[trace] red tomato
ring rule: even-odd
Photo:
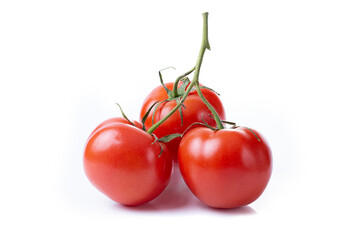
[[[181,127],[181,119],[180,112],[177,111],[153,132],[156,136],[160,138],[170,134],[179,133],[183,133],[193,122],[202,122],[202,116],[207,123],[212,126],[216,126],[216,121],[209,116],[211,113],[207,106],[203,102],[195,91],[190,93],[184,102],[186,108],[182,108],[183,120],[183,124]],[[149,94],[144,101],[141,111],[140,118],[142,118],[150,107],[157,101],[161,102],[169,98],[164,88],[160,85]],[[217,94],[207,89],[201,89],[201,91],[210,104],[214,107],[221,119],[225,119],[225,112],[222,104]],[[156,110],[154,117],[154,123],[156,123],[170,112],[177,104],[175,100],[162,103]],[[177,138],[166,144],[170,150],[173,156],[173,160],[177,158],[178,147],[181,139]],[[150,113],[145,123],[146,130],[152,126],[153,109]],[[174,83],[167,83],[164,85],[172,91]]]
[[[164,190],[168,183],[171,175],[172,167],[171,156],[163,143],[154,142],[155,137],[138,128],[126,123],[117,123],[109,123],[95,131],[90,137],[86,144],[84,154],[84,169],[87,176],[91,183],[99,190],[111,199],[119,203],[126,205],[139,205],[150,201],[156,197]],[[163,151],[160,156],[162,145]]]
[[[178,157],[180,171],[186,183],[195,196],[208,206],[219,208],[232,208],[246,205],[251,203],[257,199],[262,193],[267,185],[271,175],[272,167],[272,160],[270,148],[260,134],[253,130],[253,132],[247,128],[241,127],[234,129],[226,129],[214,131],[205,127],[200,127],[191,130],[186,134],[181,141],[179,148]]]

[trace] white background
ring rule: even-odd
[[[1,239],[182,239],[186,238],[209,239],[323,239],[330,236],[339,239],[359,239],[360,127],[359,105],[360,55],[360,5],[358,1],[186,1],[17,1],[0,1],[0,162],[0,196]],[[88,182],[82,168],[82,153],[85,140],[94,127],[105,119],[121,115],[114,102],[120,102],[129,117],[137,120],[143,99],[149,91],[159,84],[157,70],[173,65],[177,70],[166,70],[164,76],[166,81],[173,81],[175,77],[191,68],[195,63],[200,45],[202,20],[201,15],[205,10],[209,12],[209,37],[212,50],[206,52],[200,77],[202,83],[219,91],[229,120],[256,129],[266,137],[272,148],[274,165],[272,177],[264,194],[255,202],[247,207],[223,211],[207,208],[198,201],[177,178],[159,198],[148,204],[135,208],[124,207],[111,201],[100,193]]]

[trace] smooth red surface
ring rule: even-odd
[[[179,168],[184,179],[189,188],[201,201],[209,206],[217,208],[231,208],[243,206],[251,203],[257,199],[265,189],[270,179],[272,168],[272,158],[270,149],[264,139],[258,132],[254,131],[261,141],[260,143],[249,129],[241,127],[234,129],[227,129],[214,131],[203,127],[190,130],[183,138],[180,143],[178,155]]]
[[[183,116],[183,124],[181,127],[181,119],[179,111],[177,111],[153,132],[156,136],[160,138],[167,135],[177,133],[183,133],[193,122],[202,122],[202,116],[209,125],[216,126],[215,120],[210,117],[211,112],[208,108],[202,101],[196,92],[196,91],[190,93],[184,102],[186,108],[182,108]],[[154,102],[158,101],[160,102],[169,99],[163,86],[157,86],[146,98],[142,106],[140,117],[141,119]],[[204,96],[217,112],[221,119],[225,119],[225,112],[222,104],[218,96],[210,90],[206,89],[200,89]],[[165,116],[177,105],[176,101],[170,101],[161,104],[156,110],[154,117],[154,124]],[[166,144],[170,150],[173,156],[173,160],[177,158],[178,147],[181,139],[177,138]],[[152,126],[153,109],[149,115],[145,123],[146,130]],[[166,87],[172,90],[174,83],[165,83]],[[193,127],[199,126],[198,124]]]
[[[104,126],[114,123],[122,123],[132,125],[129,121],[122,117],[113,117],[115,118],[111,118],[104,121],[97,126],[90,135],[90,136],[96,131]],[[137,128],[142,129],[142,124],[136,121],[132,120],[131,121]]]
[[[116,202],[126,205],[138,205],[149,202],[160,194],[164,190],[168,183],[171,175],[172,167],[171,156],[163,143],[154,142],[155,138],[151,135],[140,129],[129,124],[116,122],[111,122],[104,125],[94,132],[89,138],[85,147],[83,163],[85,172],[89,180],[97,189]],[[164,150],[160,157],[159,156],[161,149],[160,143],[163,145]]]

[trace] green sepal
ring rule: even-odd
[[[163,137],[156,140],[157,141],[166,143],[169,142],[174,139],[180,137],[182,137],[182,134],[176,133],[177,134],[173,134],[167,135]]]
[[[260,143],[261,141],[260,139],[251,128],[245,127],[247,129],[252,132],[252,133],[256,138]]]
[[[168,67],[166,68],[165,68],[161,70],[159,70],[159,75],[161,84],[164,88],[166,91],[169,98],[172,98],[173,94],[172,96],[172,91],[168,88],[166,87],[163,81],[163,80],[162,76],[161,71],[171,68],[175,70],[175,68],[173,67]]]
[[[156,141],[157,143],[158,139],[156,135],[152,134],[151,135],[156,139],[150,144],[153,145]]]
[[[234,126],[236,126],[236,124],[237,123],[228,121],[222,120],[220,121],[223,123],[228,124]],[[211,117],[213,118],[212,115]]]
[[[205,89],[209,90],[213,92],[217,95],[220,96],[220,93],[216,92],[214,89],[204,86],[199,86],[200,89]],[[194,86],[191,91],[192,92],[196,91],[196,87]]]
[[[156,135],[152,134],[153,137],[154,135],[155,140],[150,144],[154,144],[156,142],[160,142],[159,144],[161,149],[160,152],[161,153],[157,156],[159,157],[161,156],[164,150],[164,149],[161,143],[165,143],[169,142],[174,139],[178,137],[182,137],[182,134],[172,134],[165,136],[161,138],[157,138]]]
[[[142,121],[142,127],[144,131],[146,131],[145,126],[145,122],[150,112],[154,106],[155,105],[159,102],[157,100],[156,103],[155,101],[147,111],[145,115],[143,116]]]
[[[186,77],[184,78],[180,81],[184,83],[178,88],[178,93],[180,96],[184,95],[187,87],[190,83],[190,81],[188,77]]]
[[[200,89],[207,89],[213,92],[219,96],[221,95],[213,89],[205,86],[199,86]]]
[[[123,111],[119,103],[116,103],[115,102],[116,106],[117,104],[120,109],[121,113],[123,117],[124,118],[131,124],[134,126],[136,125],[128,119],[128,118]]]
[[[221,122],[227,124],[232,125],[232,128],[236,127],[236,123],[234,122],[227,121],[225,120],[221,120]],[[213,119],[215,118],[210,114],[209,113],[209,117]]]
[[[261,141],[261,140],[251,128],[243,126],[237,126],[235,125],[231,127],[231,129],[235,129],[239,127],[242,127],[248,129],[256,138],[260,143]]]
[[[158,157],[159,158],[162,154],[164,150],[164,149],[162,145],[163,144],[159,144],[161,149],[159,154]]]
[[[212,130],[216,130],[216,128],[214,128],[207,123],[204,118],[204,112],[201,117],[202,121],[203,121],[204,125]]]
[[[154,119],[155,113],[157,109],[159,106],[160,105],[165,102],[167,102],[173,99],[168,98],[170,99],[167,99],[163,101],[157,103],[154,109],[152,116],[152,126],[154,123]]]
[[[181,121],[181,128],[183,125],[183,117],[182,108],[184,105],[183,104],[179,107],[178,111],[179,110]],[[179,97],[175,99],[175,100],[178,105],[180,101],[181,101]]]
[[[199,125],[209,128],[209,125],[207,125],[203,123],[199,122],[194,122],[196,123],[192,123],[182,134],[184,136],[189,129],[193,126],[195,125]],[[218,130],[212,127],[210,127],[210,129],[215,131]]]

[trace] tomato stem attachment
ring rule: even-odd
[[[175,98],[179,96],[178,91],[178,87],[179,81],[180,81],[185,77],[192,73],[195,69],[195,67],[192,68],[192,69],[185,73],[181,75],[176,79],[174,83],[172,96]]]
[[[167,88],[163,81],[162,75],[161,72],[167,69],[173,68],[171,69],[177,70],[173,67],[169,67],[159,70],[159,72],[158,72],[161,84],[164,88],[166,91],[169,98],[170,98],[174,97],[171,95],[173,95],[171,90]]]
[[[119,108],[124,119],[125,118],[131,125],[135,126],[135,124],[131,121],[129,120],[127,116],[126,116],[119,103],[115,103]]]

